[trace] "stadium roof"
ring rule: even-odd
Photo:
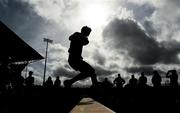
[[[44,57],[42,56],[35,50],[19,37],[3,23],[0,20],[0,38],[1,36],[0,41],[0,59],[1,61],[8,58],[10,61],[11,62],[20,62],[31,61],[44,59]]]

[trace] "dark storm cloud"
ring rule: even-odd
[[[45,24],[45,20],[43,20],[43,18],[37,15],[33,10],[33,6],[29,5],[28,3],[24,2],[21,0],[1,0],[0,5],[0,20],[3,22],[22,38],[26,41],[31,43],[32,39],[37,38],[37,34],[40,34],[42,28],[44,28]]]
[[[139,21],[143,21],[145,19],[143,18],[150,17],[152,15],[155,10],[155,7],[152,5],[148,3],[144,3],[140,5],[141,4],[137,4],[132,2],[125,1],[123,5],[124,7],[129,8],[127,9],[133,11],[134,17],[135,19]]]
[[[153,67],[149,66],[146,66],[142,67],[135,67],[125,68],[126,71],[130,73],[139,73],[143,72],[148,75],[151,75],[154,70]]]
[[[134,67],[124,68],[128,73],[132,73],[133,74],[138,73],[139,76],[141,72],[145,72],[143,73],[148,76],[152,76],[153,75],[153,71],[157,71],[162,77],[165,77],[166,73],[165,71],[159,69],[155,69],[151,66],[143,66],[139,67]]]
[[[153,66],[143,66],[139,67],[129,67],[123,68],[129,73],[133,73],[131,74],[138,73],[139,73],[139,76],[141,72],[144,72],[145,75],[152,76],[153,75],[153,71],[156,71],[154,70],[158,71],[158,73],[164,77],[163,75],[167,74],[166,73],[165,71],[158,69],[153,68]]]
[[[180,1],[178,0],[165,0],[164,2],[167,4],[175,6],[173,5],[175,5],[179,7],[180,3]]]
[[[148,34],[152,36],[156,36],[158,32],[155,30],[154,26],[152,21],[146,20],[143,22],[143,25],[145,28]]]
[[[94,67],[96,72],[97,76],[109,76],[113,74],[114,73],[118,73],[116,71],[112,71],[108,69],[102,68],[104,67],[96,66]]]
[[[108,46],[113,48],[110,48],[119,52],[123,50],[126,51],[127,51],[128,55],[129,56],[134,59],[134,62],[143,65],[149,65],[159,63],[171,64],[175,64],[179,63],[178,56],[177,56],[180,51],[180,47],[175,45],[178,45],[179,43],[175,41],[171,42],[166,42],[160,43],[156,41],[153,37],[151,37],[143,30],[141,28],[135,21],[129,20],[125,20],[114,19],[107,25],[103,32],[103,36],[105,41],[106,42],[110,45]]]
[[[61,76],[69,78],[71,78],[77,75],[79,72],[73,70],[69,65],[67,65],[59,67],[53,71],[53,76]],[[94,68],[95,69],[97,76],[108,76],[114,73],[116,73],[116,71],[112,71],[108,69],[102,68],[104,67],[96,66],[92,68]]]
[[[57,69],[53,71],[53,75],[54,77],[59,76],[68,77],[66,78],[71,78],[78,74],[77,72],[71,70],[70,71],[68,66],[68,68],[66,67],[58,67]]]

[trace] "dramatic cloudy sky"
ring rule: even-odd
[[[92,32],[89,38],[90,44],[84,48],[83,55],[84,59],[94,67],[99,78],[101,81],[104,77],[108,77],[112,81],[117,76],[117,72],[121,74],[127,81],[132,73],[138,78],[141,71],[145,71],[150,81],[151,71],[158,70],[161,74],[163,78],[163,81],[166,81],[165,72],[170,69],[176,69],[179,73],[180,57],[180,1],[178,0],[0,0],[0,20],[3,22],[19,36],[41,54],[45,55],[45,44],[43,40],[44,37],[52,39],[54,42],[50,44],[48,57],[47,72],[47,77],[50,76],[55,77],[59,75],[62,81],[65,79],[70,78],[77,74],[67,63],[69,43],[68,37],[73,33],[80,30],[82,26],[86,25],[92,27]],[[30,64],[27,69],[34,71],[37,83],[41,83],[42,81],[44,60]],[[89,78],[82,83],[90,84]]]

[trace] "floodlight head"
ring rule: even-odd
[[[44,40],[44,42],[53,43],[53,40],[45,38],[44,38],[43,42]]]

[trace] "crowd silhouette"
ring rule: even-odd
[[[89,87],[92,88],[159,88],[166,87],[173,88],[177,88],[179,87],[178,82],[178,75],[176,71],[177,70],[168,70],[166,74],[166,79],[170,80],[169,84],[162,83],[162,78],[160,74],[156,70],[151,73],[153,73],[151,77],[151,83],[149,83],[147,82],[147,78],[143,71],[142,73],[141,71],[139,78],[135,78],[134,74],[128,79],[130,80],[125,80],[125,79],[121,77],[120,73],[118,73],[116,78],[111,82],[108,78],[109,77],[105,77],[104,80],[100,81],[98,81],[97,87]],[[35,82],[35,78],[33,76],[33,72],[31,71],[29,71],[29,73],[28,77],[24,78],[20,73],[15,72],[8,75],[6,73],[7,77],[3,76],[5,70],[3,70],[1,74],[0,91],[2,92],[9,89],[19,90],[20,89],[23,87],[32,88],[30,87],[36,86],[34,82]],[[67,85],[61,83],[60,77],[58,75],[54,81],[53,81],[51,76],[49,76],[42,87],[51,88],[70,88],[65,86]],[[148,85],[151,84],[153,85]],[[76,88],[75,86],[74,88]]]
[[[116,77],[111,83],[110,78],[106,77],[101,81],[99,81],[98,87],[80,88],[75,88],[77,87],[72,88],[66,87],[61,81],[60,77],[58,75],[53,81],[51,76],[48,77],[44,85],[40,86],[35,84],[35,79],[32,71],[29,71],[29,76],[24,79],[21,74],[15,73],[10,77],[11,79],[3,83],[4,89],[1,82],[0,99],[6,97],[6,102],[10,97],[12,100],[8,100],[8,102],[12,102],[15,99],[20,96],[19,99],[23,97],[26,99],[25,102],[27,101],[29,106],[31,106],[30,102],[35,99],[31,99],[32,97],[36,99],[42,97],[49,99],[45,101],[51,102],[55,101],[60,101],[63,103],[59,104],[65,108],[61,110],[65,113],[72,109],[72,107],[84,96],[82,95],[87,95],[92,98],[102,103],[112,109],[118,113],[120,111],[125,112],[128,106],[139,107],[133,104],[143,105],[141,107],[148,107],[143,104],[149,105],[149,103],[154,105],[161,104],[165,105],[166,104],[173,104],[173,112],[179,104],[180,98],[179,94],[178,75],[176,70],[169,70],[166,74],[166,78],[170,81],[169,85],[162,83],[162,78],[160,74],[156,70],[152,72],[151,81],[152,85],[147,84],[147,78],[143,71],[141,72],[138,79],[133,74],[128,80],[123,78],[119,72]],[[131,112],[144,112],[143,110],[141,111],[133,109]],[[15,104],[11,105],[7,104],[8,108],[10,105],[10,108],[16,106]],[[122,109],[120,109],[119,106],[126,106]],[[46,110],[52,109],[52,105],[49,105],[50,108]],[[156,107],[150,110],[158,109],[162,110]],[[63,97],[63,100],[61,97],[57,98],[58,95]],[[68,99],[68,104],[62,104],[67,102]],[[6,108],[1,108],[0,110]],[[11,112],[13,111],[7,109]],[[18,109],[14,111],[19,111]],[[65,89],[69,89],[68,91]],[[71,92],[69,95],[69,91]],[[43,99],[40,101],[44,101]],[[53,95],[53,100],[52,98]]]

